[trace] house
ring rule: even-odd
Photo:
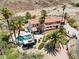
[[[59,28],[61,23],[64,23],[64,18],[60,17],[46,17],[44,24],[44,31],[46,31],[54,29]],[[30,31],[31,32],[38,32],[39,30],[40,22],[39,24],[39,19],[37,17],[36,19],[32,19],[28,21],[28,28]]]

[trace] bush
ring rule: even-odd
[[[3,41],[1,41],[0,44],[0,48],[6,49],[7,47],[7,42]]]
[[[48,41],[48,37],[46,36],[44,36],[42,42],[47,42]]]
[[[35,52],[37,53],[31,53],[27,54],[26,59],[43,59],[43,54],[39,53]]]
[[[0,39],[5,38],[3,37],[7,36],[7,33],[5,32],[0,32]]]
[[[19,58],[20,53],[19,52],[18,50],[14,49],[7,49],[6,55],[6,59],[15,59]]]
[[[0,32],[0,48],[4,48],[3,49],[7,48],[8,38],[8,37],[7,33],[3,32]]]
[[[69,3],[75,7],[79,7],[79,2],[75,3]]]
[[[79,2],[74,5],[77,7],[79,7]]]
[[[42,49],[44,47],[44,43],[40,43],[39,47],[38,48],[38,49]]]
[[[78,25],[76,21],[77,20],[75,20],[71,18],[67,19],[67,20],[70,26],[76,29],[78,29]]]

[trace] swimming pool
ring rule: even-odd
[[[18,41],[22,41],[26,39],[22,36],[20,36],[16,38]]]
[[[20,44],[27,44],[34,43],[34,40],[32,35],[31,34],[27,34],[29,35],[19,36],[16,38]]]
[[[26,40],[33,39],[31,35],[26,35],[24,36],[20,36],[16,38],[20,41]]]

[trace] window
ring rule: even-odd
[[[46,25],[50,25],[54,23],[52,23],[46,23]]]
[[[37,25],[38,27],[38,24]]]
[[[34,23],[33,26],[34,27],[35,27]]]
[[[45,27],[48,28],[50,27]]]
[[[58,28],[58,26],[55,27]]]
[[[50,28],[52,27],[51,25]]]
[[[33,27],[37,27],[39,25],[37,24],[33,24]]]

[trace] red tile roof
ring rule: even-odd
[[[46,16],[45,23],[51,23],[60,22],[64,22],[64,18],[60,17],[47,17]],[[33,24],[39,24],[39,19],[33,19],[29,20],[30,23]]]

